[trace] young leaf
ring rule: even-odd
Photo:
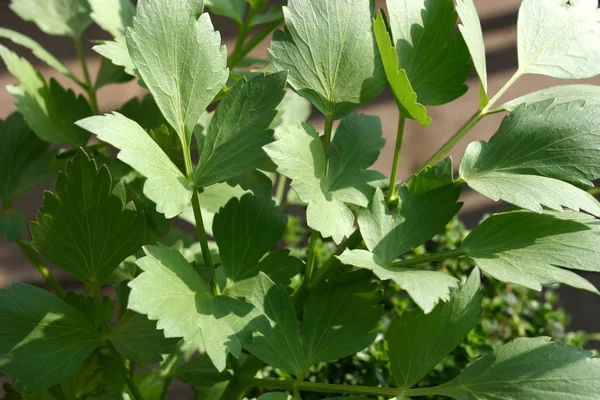
[[[33,247],[49,261],[67,271],[86,284],[103,284],[120,262],[140,249],[144,235],[145,221],[144,216],[125,206],[125,200],[112,192],[112,180],[107,167],[97,168],[94,160],[89,159],[86,153],[81,150],[67,165],[64,173],[60,173],[56,182],[54,192],[46,192],[43,206],[39,209],[36,220],[30,226]]]
[[[6,238],[8,241],[13,242],[17,241],[21,236],[27,224],[27,219],[23,212],[19,210],[13,209],[2,209],[0,212],[0,239]]]
[[[420,104],[417,99],[417,94],[413,89],[405,70],[399,67],[398,55],[395,47],[392,42],[384,16],[383,11],[379,11],[374,22],[374,33],[387,78],[390,85],[398,107],[402,115],[408,118],[418,120],[420,124],[424,126],[430,124],[432,120],[427,115],[427,111],[424,105]]]
[[[120,36],[124,36],[126,32],[126,28],[132,25],[133,18],[136,13],[136,9],[130,0],[88,0],[92,10],[91,17],[95,23],[99,25],[104,30],[110,33],[115,38]]]
[[[119,353],[125,358],[143,367],[155,363],[162,361],[162,354],[169,354],[177,343],[177,340],[165,338],[162,332],[156,329],[156,323],[147,319],[147,317],[128,310],[118,322],[110,328],[109,339]]]
[[[19,86],[8,86],[7,89],[17,100],[15,107],[24,117],[27,123],[40,138],[48,142],[59,144],[68,144],[74,147],[85,146],[89,138],[89,134],[72,123],[91,114],[89,105],[83,96],[76,96],[73,91],[64,89],[52,78],[49,87],[41,76],[28,61],[20,57],[0,44],[0,56],[13,76],[19,80]]]
[[[400,0],[388,0],[387,5],[390,16],[390,26],[395,44],[401,69],[405,71],[412,87],[417,94],[417,101],[424,105],[439,105],[447,103],[463,95],[468,89],[465,83],[471,71],[469,63],[469,52],[461,35],[455,32],[457,16],[452,0],[415,0],[407,2]]]
[[[287,219],[271,199],[263,199],[246,193],[240,200],[233,198],[216,214],[213,224],[213,234],[219,248],[221,259],[227,278],[233,282],[237,282],[257,275],[259,271],[259,261],[265,253],[274,247],[281,238],[286,227]]]
[[[519,284],[538,291],[545,285],[560,283],[598,293],[592,284],[578,275],[563,268],[587,271],[599,271],[597,260],[600,255],[600,223],[589,215],[573,212],[547,212],[540,214],[522,210],[494,215],[488,218],[465,239],[463,247],[467,255],[475,260],[477,264],[483,271],[500,280]]]
[[[427,169],[420,175],[416,176],[410,186],[402,185],[399,190],[399,203],[393,214],[386,205],[383,193],[378,188],[369,208],[360,211],[358,221],[361,233],[369,250],[347,250],[338,257],[342,262],[361,268],[371,269],[382,280],[391,279],[405,289],[426,314],[430,312],[440,299],[446,302],[449,298],[451,288],[457,285],[456,279],[448,275],[434,271],[393,267],[393,262],[406,252],[422,244],[444,229],[444,226],[456,215],[462,204],[457,202],[461,190],[452,185],[452,166],[449,159],[434,167]]]
[[[112,62],[116,66],[123,67],[125,72],[131,76],[136,77],[140,75],[132,59],[128,49],[125,36],[118,36],[112,41],[104,41],[92,48],[96,52]]]
[[[268,128],[277,114],[276,108],[284,97],[287,73],[281,72],[273,74],[261,74],[248,81],[244,78],[226,95],[219,105],[210,122],[206,135],[203,139],[198,164],[194,176],[195,185],[200,188],[224,181],[242,174],[258,166],[265,161],[267,157],[262,147],[271,141],[273,134]]]
[[[386,340],[388,344],[388,354],[395,383],[400,388],[411,388],[417,383],[446,356],[464,340],[480,318],[482,296],[479,292],[481,283],[479,271],[476,267],[462,288],[454,292],[449,302],[440,304],[429,314],[424,314],[421,310],[405,311],[400,318],[393,321],[386,334]]]
[[[481,104],[484,108],[488,104],[487,85],[487,65],[481,23],[475,6],[473,0],[457,0],[456,6],[456,10],[460,18],[462,24],[459,24],[459,28],[471,55],[475,69],[478,75],[481,85]]]
[[[540,74],[563,79],[577,79],[588,78],[600,74],[600,44],[597,39],[600,34],[600,25],[598,21],[598,3],[594,0],[523,0],[519,11],[518,26],[518,60],[520,73]]]
[[[128,30],[127,43],[131,57],[143,80],[153,95],[162,113],[173,128],[177,131],[184,149],[189,149],[192,133],[200,116],[225,84],[228,76],[226,48],[221,47],[220,33],[215,32],[208,14],[202,14],[204,2],[193,0],[141,0],[138,5],[133,27]]]
[[[600,216],[600,208],[595,200],[586,193],[562,181],[581,186],[593,186],[591,181],[600,177],[600,138],[598,127],[599,103],[580,101],[573,101],[561,104],[549,100],[530,104],[523,104],[506,117],[498,131],[489,142],[474,142],[469,145],[460,166],[459,174],[472,188],[495,200],[502,199],[532,211],[541,212],[543,206],[562,211],[562,206],[576,210],[581,209]]]
[[[94,330],[86,318],[75,309],[44,290],[25,284],[15,284],[9,289],[0,289],[0,320],[11,322],[0,324],[0,353],[4,354],[4,358],[0,358],[0,371],[16,380],[15,388],[22,394],[31,394],[39,392],[61,382],[72,374],[81,362],[100,345],[100,334]]]
[[[233,20],[240,26],[243,22],[244,16],[246,8],[246,0],[205,0],[205,5],[213,14],[217,15],[224,16]]]
[[[301,199],[308,204],[307,219],[309,226],[321,232],[324,237],[332,237],[338,244],[346,236],[352,233],[354,226],[354,215],[346,203],[366,207],[375,189],[370,184],[383,176],[377,172],[366,169],[376,161],[383,144],[380,119],[372,116],[353,114],[343,119],[334,136],[333,144],[339,153],[329,158],[329,172],[326,171],[326,156],[319,136],[312,126],[305,124],[286,127],[278,133],[276,142],[265,146],[265,150],[278,166],[278,172],[292,179],[291,186]]]
[[[217,369],[222,372],[226,366],[226,360],[229,353],[236,357],[240,356],[242,343],[252,341],[252,332],[259,331],[267,334],[270,330],[267,320],[251,305],[230,297],[220,296],[213,296],[210,287],[178,251],[160,244],[159,247],[149,246],[144,247],[145,257],[138,259],[137,264],[144,272],[129,283],[131,290],[128,307],[137,312],[147,315],[149,319],[158,321],[157,328],[163,330],[166,337],[182,337],[186,341],[196,340],[200,339],[203,346]]]
[[[96,134],[98,138],[114,146],[120,150],[117,157],[148,178],[144,186],[144,194],[150,199],[155,202],[157,211],[164,214],[168,218],[172,218],[180,214],[191,201],[193,187],[185,176],[141,126],[120,114],[116,113],[91,117],[77,122],[78,125]]]
[[[385,77],[372,32],[373,0],[351,0],[347,1],[327,0],[307,3],[301,0],[290,0],[284,10],[286,32],[276,31],[269,52],[270,58],[278,70],[289,70],[289,81],[294,90],[307,99],[324,114],[339,120],[360,106],[369,102],[385,88]]]
[[[432,390],[437,394],[461,400],[476,399],[489,400],[503,398],[538,400],[562,400],[567,398],[594,399],[600,397],[600,360],[591,358],[591,354],[578,348],[552,342],[546,336],[536,338],[518,338],[472,364],[455,379]]]
[[[596,103],[600,103],[600,86],[580,84],[574,85],[565,85],[552,87],[540,90],[509,101],[496,110],[504,110],[512,113],[520,104],[531,104],[552,99],[555,104],[566,103],[577,100],[582,101]]]
[[[50,163],[56,152],[46,150],[49,146],[37,137],[28,127],[20,113],[13,113],[4,121],[0,120],[0,200],[3,204],[7,204],[15,197],[34,187],[50,181],[56,174],[51,168]]]
[[[87,0],[46,0],[42,2],[35,0],[12,0],[10,7],[12,11],[24,20],[33,22],[44,32],[50,35],[69,36],[73,38],[80,38],[85,29],[91,24],[90,13],[90,8]]]

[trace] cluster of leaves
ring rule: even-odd
[[[212,12],[232,18],[241,28],[233,50],[229,55],[201,0],[140,0],[136,8],[129,0],[51,0],[41,5],[29,0],[12,0],[11,9],[49,34],[71,37],[82,61],[83,81],[32,39],[10,30],[0,29],[0,36],[12,40],[81,87],[85,97],[45,79],[27,60],[0,44],[0,57],[19,83],[7,89],[15,97],[17,112],[0,124],[2,235],[18,244],[56,293],[19,283],[0,291],[0,372],[13,379],[9,393],[27,399],[163,399],[175,377],[192,385],[197,399],[241,400],[252,388],[277,391],[261,394],[260,400],[300,399],[307,392],[394,398],[444,396],[459,399],[527,399],[596,398],[600,396],[600,362],[589,353],[544,336],[522,337],[484,349],[473,346],[473,337],[491,332],[482,315],[481,273],[504,283],[535,290],[559,283],[598,293],[597,288],[574,271],[600,271],[600,203],[587,192],[600,177],[599,100],[597,86],[558,86],[496,106],[504,91],[524,74],[541,74],[564,79],[586,78],[600,74],[600,28],[596,0],[523,0],[519,14],[519,65],[515,74],[495,96],[488,96],[484,46],[473,0],[387,0],[389,19],[374,10],[373,0],[289,0],[287,6],[269,8],[266,0],[205,1]],[[406,120],[429,124],[428,107],[448,103],[466,93],[471,59],[480,79],[480,102],[475,114],[407,182],[395,182]],[[452,248],[419,255],[414,252],[442,231],[461,209],[459,198],[464,184],[490,199],[511,203],[516,209],[490,216]],[[390,375],[370,385],[339,385],[307,379],[315,367],[358,354],[374,344]],[[371,169],[385,144],[380,118],[355,113],[390,84],[400,114],[394,164],[389,177]],[[143,100],[133,99],[111,113],[99,115],[96,96],[98,88],[135,79],[150,92]],[[489,141],[470,143],[455,173],[448,151],[485,116],[502,111],[509,114]],[[56,165],[61,171],[29,228],[31,240],[24,239],[26,219],[12,204],[16,196],[53,178]],[[297,251],[298,232],[287,233],[291,248],[279,247],[289,222],[283,208],[290,202],[300,203],[311,233],[306,253]],[[113,37],[93,47],[104,59],[93,82],[83,54],[81,34],[94,22]],[[432,371],[457,348],[479,358],[471,364],[459,359],[460,374],[433,379]],[[84,294],[65,293],[41,258],[81,281]],[[248,53],[283,21],[286,30],[274,32],[268,60],[247,57]],[[391,286],[410,297],[410,306],[384,310]],[[478,267],[452,274],[442,261],[470,258]],[[170,226],[176,217],[195,225],[197,237],[191,237]],[[307,120],[312,105],[325,117],[323,135]],[[287,379],[264,379],[256,373],[266,364]],[[337,245],[328,256],[317,244],[330,238]],[[101,289],[115,287],[116,301],[102,296]],[[283,202],[288,180],[293,194]],[[116,148],[116,160],[107,146]]]

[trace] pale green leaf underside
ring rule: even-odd
[[[540,74],[563,79],[579,79],[592,77],[600,73],[600,29],[598,3],[594,0],[524,0],[521,5],[518,21],[518,48],[519,70],[523,73]]]
[[[286,32],[277,31],[274,35],[269,54],[274,65],[280,70],[289,70],[289,82],[296,91],[307,99],[323,113],[337,119],[342,118],[360,106],[367,103],[380,93],[385,85],[385,78],[372,32],[373,0],[325,0],[308,2],[301,0],[290,0],[284,10]]]
[[[381,10],[374,22],[374,33],[386,75],[393,92],[397,105],[403,116],[413,119],[418,120],[420,124],[424,126],[430,124],[432,120],[427,115],[427,111],[425,107],[417,101],[417,94],[412,87],[405,70],[399,68],[399,61],[395,46],[393,44]]]
[[[117,157],[148,178],[143,189],[146,196],[157,204],[157,211],[164,214],[168,218],[172,218],[180,214],[191,201],[192,193],[192,186],[186,177],[152,139],[145,130],[135,122],[116,112],[115,113],[87,118],[77,122],[78,125],[97,135],[99,139],[111,144],[120,150]]]
[[[252,341],[252,332],[258,331],[268,333],[270,326],[261,313],[249,304],[230,297],[220,296],[213,296],[210,287],[177,250],[161,245],[157,247],[149,246],[143,248],[147,256],[137,260],[137,264],[144,272],[128,284],[131,289],[128,307],[137,312],[147,315],[149,319],[157,321],[157,328],[163,330],[166,337],[181,337],[186,341],[195,341],[200,338],[204,348],[219,371],[225,370],[227,355],[230,353],[236,357],[240,356],[243,343]]]
[[[6,321],[0,325],[0,351],[5,357],[0,359],[0,371],[16,380],[15,388],[23,394],[31,394],[39,392],[61,382],[72,374],[81,362],[100,345],[100,334],[94,330],[86,318],[75,309],[48,292],[36,287],[20,283],[14,285],[9,289],[0,290],[0,320]]]
[[[386,340],[388,344],[388,356],[390,360],[392,375],[397,386],[408,389],[416,384],[463,341],[474,326],[479,322],[482,296],[479,292],[481,283],[479,268],[475,268],[465,284],[458,290],[454,291],[450,300],[446,303],[439,304],[430,314],[425,314],[419,309],[404,312],[399,319],[393,321],[386,334]]]
[[[522,285],[535,290],[541,290],[542,286],[557,283],[562,283],[578,288],[598,293],[595,287],[589,282],[568,269],[587,271],[600,271],[597,260],[600,256],[600,226],[597,220],[586,214],[568,211],[562,212],[547,212],[540,214],[522,210],[494,215],[488,218],[465,239],[463,247],[467,255],[474,259],[480,268],[497,279]]]
[[[92,10],[91,17],[95,23],[99,25],[104,30],[110,33],[115,38],[125,35],[126,31],[126,28],[132,25],[133,18],[136,13],[136,8],[130,0],[88,0]]]
[[[93,47],[93,50],[104,57],[108,59],[115,65],[124,67],[126,73],[132,76],[138,76],[139,74],[130,56],[126,41],[125,36],[119,36],[113,41],[106,41]]]
[[[457,0],[456,5],[456,9],[461,21],[459,28],[471,55],[474,66],[480,80],[482,93],[482,97],[484,100],[484,106],[487,105],[487,86],[488,82],[487,71],[487,65],[481,23],[473,0]]]
[[[74,38],[78,38],[86,28],[90,25],[92,21],[90,17],[90,7],[87,0],[47,0],[43,1],[35,0],[12,0],[10,8],[14,12],[24,20],[33,22],[44,32],[51,35],[69,36]]]
[[[486,356],[470,365],[455,379],[432,390],[436,394],[453,397],[458,400],[487,400],[510,399],[545,400],[559,400],[570,399],[593,400],[600,396],[600,360],[591,358],[591,354],[578,348],[550,342],[550,338],[540,337],[536,338],[519,338],[501,347],[492,354]]]
[[[215,32],[208,14],[202,14],[203,3],[195,0],[145,0],[139,2],[133,27],[128,30],[127,43],[131,57],[143,80],[153,95],[162,113],[178,134],[184,149],[188,149],[193,131],[201,115],[226,83],[228,77],[226,48],[222,47],[220,34]]]
[[[512,113],[520,104],[531,104],[542,101],[549,100],[553,100],[555,104],[567,103],[576,100],[596,103],[600,103],[600,86],[580,84],[568,85],[557,86],[540,90],[509,101],[496,110],[505,110]]]

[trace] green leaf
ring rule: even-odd
[[[132,311],[128,310],[118,322],[110,328],[109,338],[116,349],[123,357],[143,367],[162,361],[162,354],[169,354],[177,343],[177,340],[169,339],[165,339],[164,334],[156,329],[156,323],[147,319],[146,316],[141,315]]]
[[[108,59],[103,57],[101,60],[100,68],[98,72],[94,86],[97,89],[107,85],[114,84],[123,83],[131,81],[134,78],[125,71],[124,67],[118,66],[114,64]]]
[[[373,4],[372,0],[354,0],[350,1],[324,0],[308,4],[301,0],[290,0],[284,10],[286,32],[276,31],[269,52],[270,58],[278,70],[289,70],[289,81],[294,90],[307,99],[324,114],[336,119],[340,119],[359,107],[369,102],[385,88],[385,77],[372,32]]]
[[[324,237],[332,237],[336,243],[340,243],[344,237],[350,235],[354,228],[354,216],[348,204],[366,207],[374,191],[372,183],[383,177],[380,173],[366,169],[375,162],[385,142],[382,138],[381,123],[377,117],[352,114],[342,120],[335,134],[332,142],[339,153],[329,158],[329,171],[326,172],[327,161],[321,140],[313,127],[307,124],[299,124],[287,127],[279,132],[274,143],[265,146],[265,150],[278,166],[278,172],[292,179],[291,186],[301,199],[308,204],[307,221],[309,226],[321,232]]]
[[[311,292],[304,307],[303,334],[300,334],[296,314],[288,293],[284,286],[275,284],[262,271],[256,280],[255,287],[248,300],[268,317],[273,327],[273,333],[267,337],[260,335],[255,336],[254,343],[245,345],[250,352],[273,367],[282,369],[300,378],[304,378],[310,366],[317,363],[331,361],[353,354],[363,349],[373,342],[376,334],[373,330],[383,310],[378,304],[381,298],[381,294],[370,280],[370,273],[363,271],[342,275],[337,275]],[[323,309],[332,311],[324,315]]]
[[[481,24],[476,8],[474,4],[473,0],[457,0],[456,6],[456,10],[460,18],[462,24],[459,24],[459,28],[471,55],[472,60],[480,81],[481,87],[481,106],[484,107],[489,103],[487,92],[487,67],[485,49]]]
[[[221,382],[226,382],[232,379],[233,377],[229,371],[220,372],[216,370],[208,355],[205,353],[193,360],[177,368],[175,375],[178,379],[193,386],[202,387],[209,387]]]
[[[470,331],[478,322],[480,318],[482,296],[479,292],[481,283],[479,271],[476,267],[462,288],[453,293],[450,301],[439,305],[429,314],[425,314],[419,309],[404,312],[399,319],[393,321],[386,334],[386,340],[388,344],[388,354],[395,383],[400,388],[411,388],[423,378],[441,361],[465,339]]]
[[[90,8],[87,0],[48,0],[41,2],[34,0],[12,0],[10,7],[12,11],[24,20],[33,22],[44,32],[51,35],[68,36],[75,38],[81,37],[81,35],[91,23],[90,15]]]
[[[158,128],[162,125],[168,126],[168,123],[161,113],[152,95],[148,94],[140,99],[136,97],[133,98],[123,105],[118,111],[120,113],[139,124],[143,129],[147,131]]]
[[[439,300],[448,301],[451,288],[457,285],[456,279],[443,273],[413,268],[401,268],[393,266],[393,262],[406,252],[424,243],[443,230],[447,223],[456,215],[462,204],[457,202],[461,190],[452,184],[452,164],[448,159],[434,167],[430,167],[415,177],[409,186],[403,184],[399,189],[399,202],[394,212],[387,207],[382,190],[377,190],[369,208],[359,211],[358,223],[361,233],[369,250],[347,250],[338,257],[343,263],[362,268],[370,269],[382,280],[392,279],[406,291],[427,315]]]
[[[148,178],[144,186],[144,194],[151,200],[155,202],[157,211],[164,214],[168,218],[172,218],[180,214],[190,202],[193,190],[189,181],[185,176],[169,158],[160,147],[144,130],[140,125],[120,114],[116,113],[91,117],[77,122],[78,125],[96,134],[99,139],[112,145],[120,150],[117,157]]]
[[[277,108],[278,113],[272,122],[269,128],[274,130],[277,133],[289,125],[294,125],[300,122],[307,122],[312,112],[312,106],[308,101],[290,89],[286,90],[283,98]]]
[[[132,59],[128,49],[125,36],[120,36],[111,41],[104,41],[100,44],[97,45],[92,48],[96,52],[112,62],[116,66],[124,67],[125,72],[131,76],[139,76],[139,73]]]
[[[228,279],[234,282],[240,281],[257,275],[259,271],[259,261],[265,253],[274,247],[281,238],[287,225],[287,218],[271,199],[263,199],[246,193],[241,199],[233,198],[216,214],[213,224],[213,234],[219,248],[222,264]]]
[[[457,14],[452,0],[414,0],[409,2],[394,0],[388,0],[387,5],[390,16],[390,27],[392,32],[401,69],[405,70],[412,87],[417,94],[418,102],[425,105],[439,105],[447,103],[463,95],[468,89],[465,83],[471,71],[469,63],[469,52],[461,35],[455,32],[457,20]]]
[[[555,104],[567,103],[576,100],[596,103],[600,102],[600,86],[580,84],[574,85],[565,85],[552,87],[540,90],[509,101],[497,109],[498,111],[503,110],[513,112],[519,105],[524,104],[530,105],[539,102],[552,99]]]
[[[141,77],[153,95],[162,113],[173,128],[177,131],[184,149],[189,149],[192,133],[200,116],[225,84],[228,76],[226,48],[221,47],[220,33],[215,32],[208,14],[202,14],[204,2],[193,0],[168,0],[158,1],[145,0],[138,3],[137,12],[132,29],[127,32],[127,43],[131,57]]]
[[[241,25],[243,21],[246,8],[246,4],[245,0],[205,0],[205,5],[213,14],[217,15],[224,16],[233,20],[239,25]]]
[[[39,139],[28,127],[20,113],[13,113],[4,121],[0,120],[0,201],[6,205],[10,200],[32,188],[50,181],[57,174],[51,168],[51,161],[56,153],[48,150],[48,144]]]
[[[295,400],[295,398],[285,393],[281,392],[272,392],[270,393],[266,393],[261,396],[256,400]]]
[[[503,398],[537,400],[561,400],[569,398],[588,399],[596,399],[600,394],[600,360],[591,357],[591,353],[572,347],[552,342],[546,336],[536,338],[519,338],[501,347],[492,354],[488,355],[473,363],[455,379],[432,390],[437,394],[452,397],[459,400],[477,399],[488,400]]]
[[[431,118],[427,116],[427,111],[425,107],[417,101],[417,93],[413,90],[405,69],[399,68],[399,61],[396,49],[392,42],[383,12],[380,10],[374,22],[374,33],[388,81],[390,85],[398,107],[402,115],[408,118],[418,120],[421,125],[428,125],[432,122]]]
[[[252,20],[250,25],[253,27],[265,24],[271,24],[277,22],[282,22],[284,18],[283,9],[282,5],[274,5],[269,8],[269,10],[263,14],[255,16]]]
[[[62,74],[77,82],[80,82],[65,65],[45,49],[38,43],[32,39],[18,32],[4,28],[0,28],[0,37],[8,39],[17,44],[31,50],[34,56]]]
[[[576,101],[560,104],[548,99],[547,101],[521,105],[505,118],[498,131],[488,143],[482,142],[471,143],[467,149],[460,166],[459,174],[472,188],[495,200],[501,199],[532,211],[541,212],[543,206],[562,211],[562,206],[576,210],[581,209],[600,216],[600,207],[592,197],[570,184],[581,186],[593,186],[591,181],[600,178],[600,137],[598,123],[600,104],[591,102]]]
[[[104,30],[110,33],[115,38],[125,35],[126,31],[126,28],[132,25],[133,18],[136,13],[136,9],[130,0],[88,0],[91,7],[92,13],[90,15],[94,22],[100,26]]]
[[[203,139],[198,164],[194,176],[195,185],[201,188],[230,179],[259,166],[267,157],[262,147],[271,141],[274,132],[267,129],[277,114],[276,108],[284,97],[287,73],[280,72],[273,74],[261,74],[248,81],[242,79],[224,98],[211,119],[206,135]]]
[[[33,247],[49,261],[67,271],[87,285],[104,283],[121,261],[133,254],[140,248],[144,236],[145,220],[143,216],[125,205],[125,200],[112,192],[112,179],[106,166],[97,169],[95,161],[91,159],[81,150],[67,165],[64,173],[60,173],[55,185],[54,192],[46,192],[43,206],[39,209],[36,220],[30,224]]]
[[[42,77],[29,62],[9,50],[0,44],[0,56],[13,76],[19,80],[19,86],[8,86],[7,89],[17,100],[15,107],[24,117],[27,123],[40,138],[48,142],[59,144],[68,144],[74,147],[85,146],[89,138],[89,134],[72,123],[91,114],[89,105],[83,96],[76,96],[73,91],[64,89],[52,78],[49,87]]]
[[[518,43],[519,69],[520,73],[540,74],[563,79],[579,79],[591,77],[600,74],[600,44],[597,39],[600,34],[600,24],[598,24],[598,3],[593,0],[555,0],[551,1],[541,0],[524,0],[521,5],[518,21]]]
[[[5,354],[4,358],[0,358],[0,371],[16,380],[15,388],[23,394],[31,394],[39,392],[62,381],[71,375],[82,361],[100,345],[100,334],[94,330],[86,318],[73,308],[42,289],[33,286],[17,283],[9,289],[0,289],[0,320],[11,322],[0,324],[0,353]]]
[[[137,312],[147,315],[150,320],[158,320],[157,327],[164,331],[166,337],[181,337],[186,341],[197,340],[199,335],[204,348],[218,370],[223,371],[226,366],[226,360],[229,353],[236,357],[240,357],[242,342],[251,342],[253,331],[269,332],[269,326],[265,318],[251,305],[230,297],[220,296],[213,296],[209,286],[177,250],[159,244],[159,247],[149,246],[144,247],[145,257],[138,259],[137,264],[144,272],[128,284],[131,289],[128,307]]]
[[[13,242],[17,241],[21,236],[27,224],[27,220],[26,217],[22,211],[13,209],[2,209],[0,212],[0,240],[6,237],[8,241]]]
[[[483,271],[497,279],[522,285],[538,291],[545,285],[560,283],[598,293],[593,285],[578,275],[563,268],[587,271],[600,271],[596,261],[600,255],[600,226],[597,220],[588,215],[574,212],[548,212],[540,214],[523,210],[493,215],[487,219],[464,240],[463,248],[467,255],[475,260],[477,264]]]

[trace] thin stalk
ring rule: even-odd
[[[293,391],[295,400],[302,400],[301,395],[299,390],[298,385],[294,385],[294,389]]]
[[[239,61],[243,58],[243,47],[246,40],[251,30],[251,23],[257,12],[257,8],[251,7],[250,11],[247,17],[244,21],[240,28],[240,31],[235,44],[234,49],[228,60],[227,65],[230,69],[236,66]]]
[[[244,57],[257,46],[273,31],[283,22],[283,19],[279,19],[266,26],[262,29],[255,35],[247,41],[242,50],[240,51],[239,58],[236,63],[240,61]]]
[[[164,400],[168,393],[171,383],[173,379],[173,374],[181,359],[181,349],[179,345],[176,350],[167,357],[162,365],[164,365],[160,373],[165,377],[165,382],[161,391],[160,395],[159,400]]]
[[[417,175],[421,172],[428,166],[432,166],[438,164],[448,153],[457,144],[470,132],[472,128],[486,116],[494,113],[497,111],[491,110],[494,105],[519,78],[523,75],[520,70],[517,70],[501,89],[496,93],[485,107],[479,110],[471,116],[467,122],[445,143],[420,167],[416,173]]]
[[[42,276],[47,285],[51,288],[60,299],[64,299],[65,295],[65,291],[53,275],[50,270],[46,267],[32,247],[24,242],[21,238],[17,242],[17,244],[31,263],[32,263]]]
[[[466,255],[465,249],[460,248],[452,250],[413,258],[404,260],[393,263],[389,266],[394,267],[408,268],[413,267],[420,265],[438,261],[443,261],[447,259],[461,257]]]
[[[91,109],[93,114],[99,114],[99,111],[96,94],[96,90],[91,78],[88,68],[86,58],[83,49],[81,37],[78,37],[74,39],[77,54],[80,61],[84,77],[85,85],[86,85],[85,89],[88,95]]]
[[[126,383],[131,393],[132,397],[136,400],[145,400],[141,393],[139,389],[135,383],[131,378],[128,370],[122,362],[115,363],[118,365],[119,371],[125,378]],[[113,356],[117,359],[123,359],[120,355],[116,350],[112,344],[109,344],[108,348]]]
[[[334,120],[332,115],[326,115],[324,137],[327,143],[331,143],[332,136],[333,124]]]
[[[319,236],[319,232],[313,229],[309,241],[309,248],[307,254],[305,275],[304,279],[309,282],[312,277],[315,268],[316,262],[316,246]]]
[[[257,371],[265,364],[262,361],[253,355],[249,355],[238,369],[234,369],[234,377],[230,382],[220,398],[220,400],[240,400],[248,390],[252,387],[252,383],[248,382],[255,376]]]
[[[360,231],[358,229],[341,244],[333,255],[318,269],[317,269],[309,283],[309,288],[313,288],[319,281],[326,278],[330,275],[332,271],[340,265],[340,261],[336,257],[340,255],[347,249],[352,249],[357,247],[361,243],[362,239]]]
[[[210,252],[208,243],[208,239],[205,228],[201,212],[198,196],[195,189],[192,198],[192,204],[197,230],[198,237],[200,243],[205,266],[209,268],[214,268],[214,266]]]
[[[283,197],[284,197],[287,180],[287,179],[288,178],[283,175],[279,174],[276,191],[275,197],[277,205],[281,205],[283,202]]]
[[[396,143],[393,162],[392,168],[390,176],[390,181],[386,199],[387,204],[394,201],[397,195],[396,192],[396,182],[402,145],[405,127],[406,118],[400,113],[397,132]]]
[[[265,379],[252,378],[248,380],[249,385],[253,387],[258,387],[268,389],[275,389],[291,391],[298,390],[322,393],[339,393],[360,395],[383,396],[388,397],[397,396],[406,392],[406,389],[348,385],[320,383],[312,382],[287,380]]]

